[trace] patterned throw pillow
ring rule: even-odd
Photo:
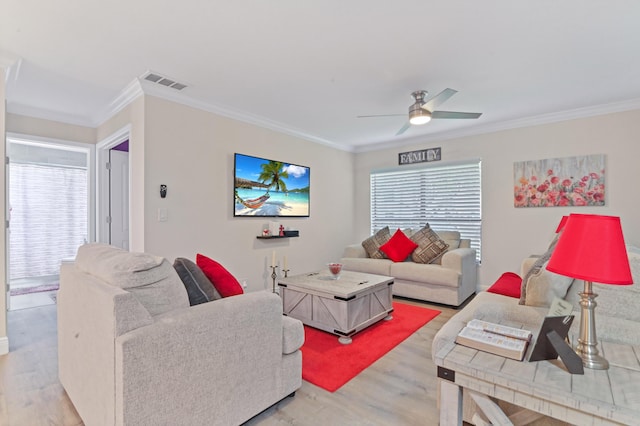
[[[423,228],[412,235],[411,240],[415,242],[419,246],[413,252],[411,256],[412,260],[417,263],[432,263],[441,257],[447,250],[449,246],[439,237],[437,233],[432,230],[427,223]]]
[[[398,229],[387,243],[381,246],[380,249],[388,258],[394,262],[401,262],[407,259],[407,257],[419,246],[411,240],[399,229]]]
[[[372,236],[363,241],[362,245],[365,250],[370,258],[377,259],[382,259],[386,258],[385,254],[379,250],[381,246],[388,242],[391,237],[390,231],[388,225],[378,231]]]

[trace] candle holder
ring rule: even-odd
[[[276,290],[276,277],[277,279],[276,269],[279,267],[274,265],[275,266],[271,266],[272,272],[271,276],[272,280],[272,291],[273,293],[277,293]]]
[[[284,277],[287,278],[288,276],[288,272],[291,270],[289,269],[283,269]]]

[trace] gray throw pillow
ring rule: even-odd
[[[541,271],[543,267],[550,259],[551,255],[552,255],[561,234],[562,233],[558,233],[550,244],[546,252],[542,256],[537,259],[530,269],[523,278],[521,288],[521,296],[519,302],[520,305],[526,305],[526,300],[527,284],[531,276],[536,275],[540,275]]]
[[[388,242],[391,237],[390,231],[388,225],[378,231],[372,236],[363,241],[362,245],[365,250],[370,258],[377,259],[385,259],[386,255],[381,251],[379,250],[381,246]]]
[[[189,300],[191,306],[215,300],[222,299],[220,295],[201,269],[197,264],[190,260],[185,258],[176,258],[173,265],[184,285],[187,291]]]

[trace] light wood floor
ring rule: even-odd
[[[438,412],[436,406],[436,369],[431,359],[431,342],[436,332],[457,310],[402,299],[401,301],[440,310],[442,313],[335,393],[330,393],[305,381],[293,398],[288,398],[249,421],[248,425],[438,425]],[[47,306],[8,312],[10,353],[0,357],[0,425],[15,426],[64,425],[83,425],[58,380],[57,370],[56,305]]]
[[[436,405],[436,368],[431,358],[431,344],[434,336],[444,323],[458,311],[447,307],[433,305],[402,299],[401,302],[418,305],[441,311],[439,315],[371,366],[332,394],[305,381],[294,397],[286,399],[248,422],[250,426],[295,425],[438,425],[438,411]]]

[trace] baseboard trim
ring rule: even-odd
[[[9,342],[8,337],[4,336],[6,337],[0,337],[0,355],[8,354],[9,352]]]

